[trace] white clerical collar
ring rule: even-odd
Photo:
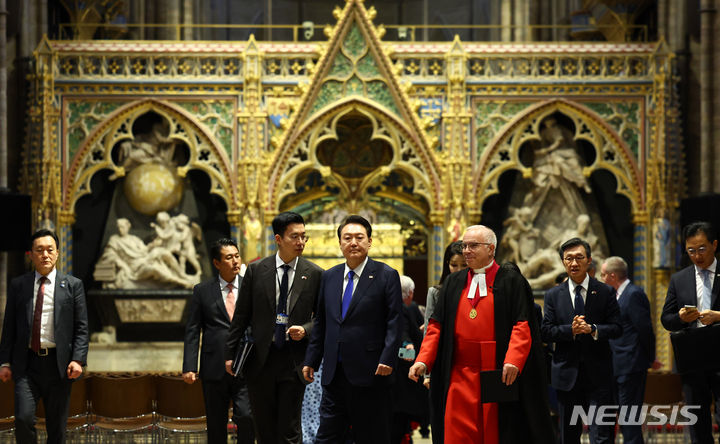
[[[475,274],[482,274],[486,273],[486,270],[491,267],[494,263],[494,260],[490,260],[492,261],[486,266],[481,268],[476,269],[472,269]]]
[[[477,269],[473,269],[474,274],[473,275],[467,297],[470,299],[474,299],[477,292],[480,297],[485,297],[488,295],[488,291],[486,279],[486,271],[489,267],[493,265],[494,261],[493,259],[487,266]]]

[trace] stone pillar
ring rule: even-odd
[[[227,216],[228,222],[230,226],[230,236],[238,245],[240,251],[242,251],[242,245],[243,240],[242,235],[242,220],[241,216],[240,211],[228,211]],[[243,261],[246,259],[242,257]]]
[[[649,248],[648,227],[649,221],[648,213],[644,211],[636,212],[633,216],[634,231],[633,240],[634,253],[633,258],[633,274],[632,279],[633,283],[644,288],[647,288],[650,276],[648,276],[651,257],[651,251]]]
[[[266,235],[265,250],[264,248],[265,253],[263,257],[276,253],[277,249],[277,245],[275,241],[274,234],[272,227],[272,221],[279,213],[275,211],[274,212],[266,211],[264,215]]]
[[[187,25],[194,25],[194,4],[193,0],[183,0],[183,9],[182,24]],[[194,29],[189,26],[184,28],[183,27],[182,38],[184,40],[194,40]]]
[[[501,42],[511,42],[513,34],[511,24],[513,23],[512,18],[512,10],[513,10],[511,1],[502,1],[501,4],[501,23],[502,27],[501,32]]]
[[[72,211],[58,211],[58,220],[56,233],[58,237],[59,243],[58,248],[59,252],[59,256],[57,264],[57,268],[71,275],[73,271],[73,247],[72,226],[75,220],[75,216]]]
[[[431,232],[428,241],[428,249],[427,253],[428,267],[428,287],[435,285],[439,282],[442,272],[444,249],[446,243],[444,239],[444,228],[445,216],[443,211],[435,211],[430,216],[430,221]]]
[[[714,178],[714,172],[719,170],[713,168],[720,159],[715,153],[720,147],[713,146],[713,139],[714,133],[713,124],[715,120],[713,107],[715,95],[713,85],[715,81],[713,74],[713,48],[716,37],[714,31],[714,25],[716,13],[715,0],[701,0],[700,9],[701,37],[700,72],[701,102],[700,107],[701,129],[700,159],[699,163],[700,181],[700,192],[718,192],[717,184],[720,180]]]
[[[650,305],[653,318],[653,322],[656,338],[656,359],[663,363],[662,370],[670,370],[673,366],[673,357],[671,349],[669,335],[662,325],[661,320],[661,316],[664,303],[671,274],[669,269],[653,269],[653,275],[654,285],[651,291],[647,291],[648,295],[653,294]]]

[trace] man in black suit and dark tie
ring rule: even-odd
[[[194,287],[185,334],[183,368],[183,378],[186,383],[193,384],[198,378],[198,348],[202,332],[202,350],[200,356],[200,374],[205,404],[208,442],[213,443],[227,442],[228,407],[232,401],[233,413],[233,421],[237,426],[237,443],[253,444],[254,440],[254,432],[247,390],[244,380],[238,377],[234,377],[225,371],[224,349],[242,278],[239,274],[242,262],[237,245],[232,239],[223,238],[216,241],[210,249],[213,264],[218,271],[219,275]]]
[[[12,280],[9,287],[0,347],[0,380],[6,382],[12,377],[15,382],[15,434],[17,443],[36,443],[37,438],[35,413],[38,399],[42,398],[45,407],[48,443],[65,443],[65,430],[67,422],[72,380],[81,377],[88,353],[88,319],[83,284],[79,279],[61,272],[55,268],[59,253],[57,236],[50,230],[38,230],[31,238],[31,257],[35,270]]]
[[[566,283],[562,283],[547,292],[544,299],[544,316],[542,324],[543,341],[556,343],[551,366],[551,384],[557,390],[562,444],[579,443],[583,426],[581,421],[571,424],[573,409],[580,406],[587,413],[590,405],[614,405],[612,355],[608,340],[619,337],[622,331],[619,307],[613,289],[589,276],[587,270],[591,260],[591,250],[588,243],[578,238],[573,238],[560,245],[560,256],[569,277]],[[592,444],[610,443],[614,442],[614,427],[610,425],[598,425],[592,414],[590,428],[590,440]]]
[[[693,264],[676,273],[671,277],[661,318],[664,328],[669,331],[677,331],[688,328],[700,328],[717,323],[720,319],[720,280],[718,276],[716,253],[718,243],[714,227],[706,222],[696,222],[684,227],[685,250]],[[682,374],[683,390],[686,406],[700,406],[700,410],[692,410],[698,417],[697,423],[689,427],[692,443],[708,444],[713,443],[711,413],[711,401],[714,396],[716,407],[716,420],[720,420],[718,416],[718,403],[720,403],[720,372],[716,369],[687,372]],[[715,344],[712,349],[697,351],[701,353],[717,353],[720,344]]]
[[[653,329],[649,301],[643,289],[631,283],[628,277],[628,266],[625,260],[617,256],[611,256],[604,261],[601,267],[601,277],[605,283],[613,288],[620,308],[623,332],[619,338],[609,340],[613,356],[614,387],[618,405],[627,407],[627,418],[620,417],[619,421],[623,436],[623,444],[643,444],[643,440],[640,413],[644,398],[647,373],[648,368],[656,366],[655,362],[655,337]],[[637,409],[634,413],[631,406]]]
[[[398,272],[387,265],[368,258],[368,251],[372,242],[372,229],[370,223],[361,216],[351,215],[338,228],[339,244],[346,262],[323,273],[314,327],[305,360],[304,374],[307,381],[313,381],[315,371],[324,357],[322,377],[323,393],[320,409],[320,422],[315,444],[343,442],[349,430],[355,444],[381,444],[390,442],[390,420],[392,416],[391,385],[393,381],[391,375],[397,363],[403,323],[401,315],[401,288]]]
[[[316,304],[322,269],[300,256],[308,239],[306,235],[304,220],[300,214],[285,211],[274,218],[272,225],[278,250],[276,254],[250,264],[243,279],[225,348],[226,370],[231,373],[232,362],[237,352],[240,340],[249,324],[255,341],[255,349],[246,364],[245,372],[256,429],[256,437],[261,444],[294,443],[300,444],[302,440],[301,423],[301,411],[305,385],[302,375],[302,364],[313,323],[312,318]]]

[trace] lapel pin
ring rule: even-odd
[[[369,279],[373,279],[375,277],[373,275],[369,275],[368,277]]]
[[[303,275],[301,277],[302,281],[303,280],[307,279],[307,276]]]
[[[594,295],[596,294],[596,291],[591,291],[591,294]]]
[[[64,280],[60,282],[60,287],[63,288],[66,286],[66,281]]]

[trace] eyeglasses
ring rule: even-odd
[[[291,234],[293,235],[288,236],[292,242],[296,242],[301,241],[304,243],[308,242],[309,238],[307,235]]]
[[[586,257],[582,255],[578,255],[580,256],[573,256],[575,257],[569,256],[565,257],[564,256],[563,261],[568,264],[572,264],[575,261],[579,263],[586,259]]]
[[[461,245],[463,250],[467,249],[470,250],[475,250],[481,245],[491,245],[490,243],[482,242],[471,242],[465,243],[464,241]]]
[[[686,250],[689,256],[704,255],[704,254],[707,250],[707,248],[703,246],[696,249],[692,248],[689,248]]]

